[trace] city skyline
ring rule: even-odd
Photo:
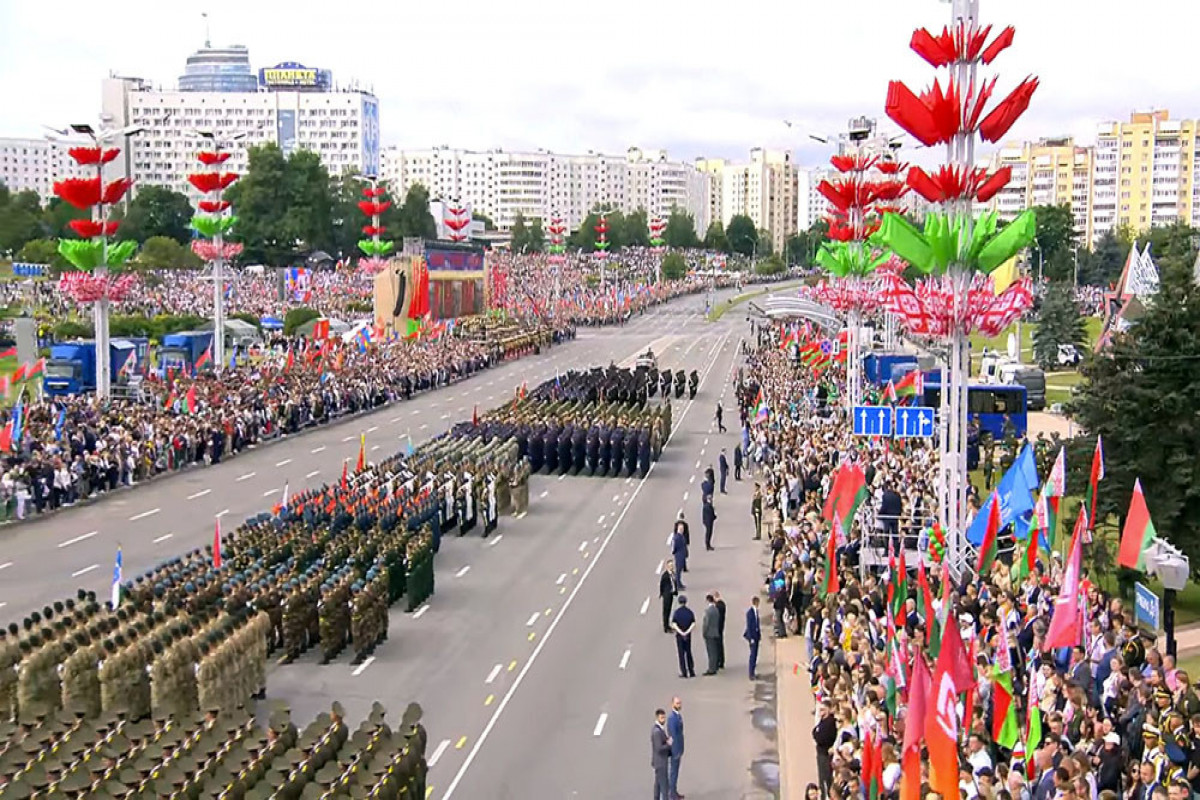
[[[936,0],[915,0],[901,4],[868,0],[852,18],[836,5],[801,8],[750,0],[735,17],[720,20],[617,0],[596,13],[566,8],[541,0],[526,0],[519,8],[462,0],[452,18],[432,7],[374,8],[372,29],[390,32],[373,45],[362,37],[359,17],[299,13],[281,16],[263,4],[219,0],[187,10],[136,0],[114,4],[85,25],[61,23],[65,19],[84,19],[90,6],[71,0],[56,7],[9,3],[0,13],[0,73],[20,117],[8,119],[1,136],[41,136],[45,126],[92,119],[99,112],[100,81],[111,73],[141,77],[173,89],[188,55],[205,42],[204,10],[208,11],[212,45],[245,44],[255,69],[288,60],[330,70],[341,86],[356,81],[379,96],[383,145],[410,148],[446,145],[457,148],[622,153],[630,146],[666,149],[674,159],[737,158],[752,146],[794,150],[799,164],[820,164],[832,149],[808,138],[842,131],[849,116],[874,116],[886,130],[894,128],[882,111],[889,79],[904,79],[915,87],[928,86],[931,71],[906,45],[914,27],[938,29],[949,20],[949,6]],[[1163,0],[1150,15],[1084,16],[1057,5],[1018,0],[985,3],[981,17],[998,28],[1014,24],[1019,44],[998,60],[1000,97],[1028,73],[1040,76],[1041,86],[1028,113],[1008,136],[1017,140],[1066,135],[1090,144],[1099,122],[1125,118],[1132,109],[1167,108],[1176,117],[1195,117],[1186,63],[1189,28],[1160,24],[1186,9],[1182,0]],[[1122,57],[1131,42],[1152,41],[1157,60]],[[39,80],[27,78],[35,63]]]

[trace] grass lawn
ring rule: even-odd
[[[1006,352],[1009,333],[1016,333],[1016,324],[1010,326],[997,337],[987,337],[977,333],[971,334],[972,360],[979,360],[982,356],[982,350],[986,348]],[[1033,334],[1037,327],[1037,323],[1027,322],[1022,325],[1020,349],[1023,360],[1026,356],[1032,361],[1033,345]],[[1089,349],[1099,337],[1102,326],[1102,320],[1098,317],[1085,317],[1086,345]]]

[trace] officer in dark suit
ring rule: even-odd
[[[585,468],[586,475],[590,476],[594,475],[598,467],[600,448],[600,427],[597,425],[592,425],[587,434],[586,443]]]
[[[599,429],[598,436],[598,459],[596,467],[595,474],[603,476],[608,473],[611,455],[611,430],[607,424],[602,424]]]
[[[749,646],[749,654],[748,671],[750,680],[756,680],[756,667],[759,644],[761,640],[761,622],[758,609],[760,600],[759,595],[754,595],[751,601],[751,606],[746,610],[745,625],[743,636],[747,641]]]
[[[582,426],[575,426],[571,436],[572,460],[572,464],[571,475],[577,475],[583,472],[585,468],[585,458],[587,433]]]
[[[675,597],[678,593],[678,587],[675,576],[673,562],[667,560],[660,576],[660,583],[659,590],[662,609],[662,625],[665,633],[671,633],[670,623],[671,613]]]
[[[574,432],[574,424],[571,423],[561,429],[558,435],[557,443],[558,455],[558,467],[557,471],[560,475],[564,475],[571,471],[573,466],[572,449],[572,439]]]
[[[655,712],[655,722],[651,734],[652,756],[651,762],[654,775],[654,800],[676,800],[671,796],[668,772],[668,766],[672,748],[672,741],[667,731],[666,723],[667,719],[666,711],[659,707]]]
[[[623,461],[625,432],[622,427],[617,427],[612,431],[611,440],[611,459],[607,473],[609,477],[614,477],[619,474]]]
[[[621,476],[626,477],[632,476],[637,471],[639,440],[639,431],[630,430],[625,439],[625,464]]]
[[[638,474],[640,478],[645,478],[649,471],[651,459],[651,444],[650,435],[644,430],[639,433],[638,440]]]
[[[715,509],[713,505],[713,499],[711,494],[705,494],[703,499],[702,510],[702,520],[705,530],[705,542],[706,550],[711,551],[715,549],[711,544],[713,533],[713,528],[716,518]]]

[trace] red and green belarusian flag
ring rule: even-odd
[[[999,665],[994,665],[993,673],[992,740],[1001,747],[1012,750],[1019,737],[1019,728],[1011,671],[1001,670]],[[1002,641],[1001,646],[1007,648],[1006,644]]]
[[[902,398],[915,397],[919,398],[924,392],[924,384],[923,375],[919,369],[908,372],[895,386],[896,395]]]
[[[840,590],[840,586],[837,567],[837,553],[839,533],[842,527],[840,517],[835,517],[833,527],[829,533],[826,546],[826,557],[825,572],[822,582],[822,596],[826,597],[837,594]]]
[[[940,652],[942,634],[946,627],[948,620],[950,605],[949,599],[953,589],[947,561],[942,561],[941,587],[940,594],[941,604],[933,619],[933,623],[926,622],[927,630],[928,650],[932,655]]]
[[[891,598],[891,614],[897,626],[903,627],[906,620],[906,604],[908,597],[907,570],[903,548],[897,548],[900,549],[898,563],[889,564],[891,573],[890,578],[889,594]]]
[[[1025,578],[1033,573],[1035,567],[1040,538],[1039,532],[1036,527],[1037,519],[1036,514],[1031,520],[1023,552],[1020,556],[1014,560],[1013,572],[1014,582],[1019,585]]]
[[[1084,543],[1090,543],[1092,539],[1091,534],[1095,527],[1096,517],[1096,500],[1099,481],[1104,479],[1105,475],[1102,442],[1102,437],[1098,434],[1089,476],[1089,483],[1085,493],[1084,506],[1087,511],[1087,532],[1084,539]]]
[[[841,520],[847,530],[851,528],[858,509],[867,496],[865,474],[857,464],[841,464],[838,469],[823,508],[823,518],[832,523],[836,517]]]
[[[1039,699],[1035,690],[1037,684],[1031,671],[1028,682],[1026,734],[1024,740],[1025,750],[1027,754],[1026,765],[1027,777],[1032,780],[1036,775],[1036,765],[1033,755],[1040,746],[1042,738],[1042,730],[1041,715],[1038,706]]]
[[[1061,497],[1065,495],[1066,491],[1066,479],[1065,446],[1060,448],[1047,480],[1046,486],[1043,491],[1050,496]]]
[[[890,379],[886,385],[879,404],[894,404],[898,401],[896,387]]]
[[[1049,480],[1040,493],[1035,505],[1035,512],[1030,521],[1030,535],[1044,537],[1045,549],[1048,554],[1053,552],[1056,545],[1060,507],[1062,496],[1054,494],[1055,488]]]
[[[798,343],[799,339],[797,330],[792,329],[784,329],[781,336],[780,349],[786,351],[791,344]]]
[[[1118,565],[1136,570],[1145,571],[1145,554],[1156,537],[1156,531],[1150,516],[1139,479],[1135,483],[1134,491],[1122,533],[1118,558]]]
[[[994,491],[990,500],[988,521],[983,540],[980,546],[976,569],[977,575],[984,576],[989,572],[997,556],[998,550],[998,538],[1000,527],[1000,501],[998,492]]]
[[[919,560],[917,579],[918,583],[918,591],[916,600],[918,605],[917,612],[927,630],[932,626],[935,616],[935,610],[933,604],[933,597],[924,564],[924,559]]]
[[[198,406],[196,390],[195,386],[191,386],[188,390],[185,396],[185,412],[188,414],[197,414]]]
[[[765,422],[769,415],[769,410],[767,405],[761,387],[758,391],[753,411],[754,413],[754,421],[757,423]]]

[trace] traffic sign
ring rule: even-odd
[[[1137,581],[1135,585],[1135,620],[1144,630],[1157,634],[1161,629],[1161,620],[1160,601],[1157,595],[1148,587]]]
[[[13,262],[12,269],[14,276],[21,277],[39,277],[45,274],[47,265],[24,262]]]
[[[853,410],[853,434],[859,436],[879,436],[890,437],[893,432],[893,423],[892,408],[888,406],[855,406]]]
[[[895,415],[895,436],[902,438],[931,438],[935,431],[935,409],[931,407],[913,406],[897,407]]]

